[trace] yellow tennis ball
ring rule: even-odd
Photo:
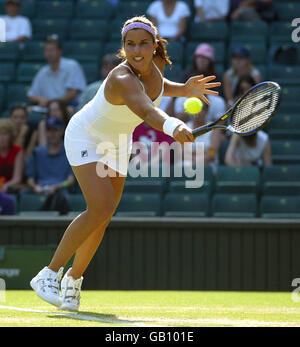
[[[185,112],[192,114],[196,114],[200,113],[203,107],[203,103],[202,102],[199,98],[193,97],[189,98],[184,102],[184,108]]]

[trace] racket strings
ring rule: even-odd
[[[280,94],[279,90],[275,86],[270,84],[271,85],[263,85],[260,87],[254,89],[242,99],[235,109],[231,118],[231,124],[235,131],[239,133],[246,133],[251,132],[265,124],[273,114],[277,106],[279,100]]]

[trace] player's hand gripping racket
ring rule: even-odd
[[[228,130],[239,135],[246,136],[251,134],[266,126],[269,121],[274,117],[279,106],[281,97],[281,88],[277,83],[268,81],[257,84],[247,92],[221,117],[215,121],[195,129],[192,131],[194,138],[214,129],[221,129]],[[218,124],[218,123],[227,119],[231,120],[227,126]]]

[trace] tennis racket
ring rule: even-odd
[[[192,132],[195,138],[214,129],[224,129],[242,136],[246,136],[251,134],[266,126],[276,113],[279,107],[281,98],[281,88],[276,82],[266,81],[268,82],[263,82],[256,85],[246,92],[224,115],[217,120],[195,129]],[[230,120],[228,125],[220,125],[219,122],[226,120],[226,118]]]

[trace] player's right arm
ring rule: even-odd
[[[144,91],[143,91],[141,86],[137,79],[131,73],[124,73],[118,74],[116,73],[111,75],[105,89],[105,95],[108,101],[114,104],[124,104],[128,106],[128,108],[148,124],[152,127],[160,131],[164,132],[164,123],[171,118],[163,111],[155,106],[152,101]],[[193,142],[194,138],[191,130],[184,124],[177,126],[173,133],[173,138],[182,144],[186,142]]]

